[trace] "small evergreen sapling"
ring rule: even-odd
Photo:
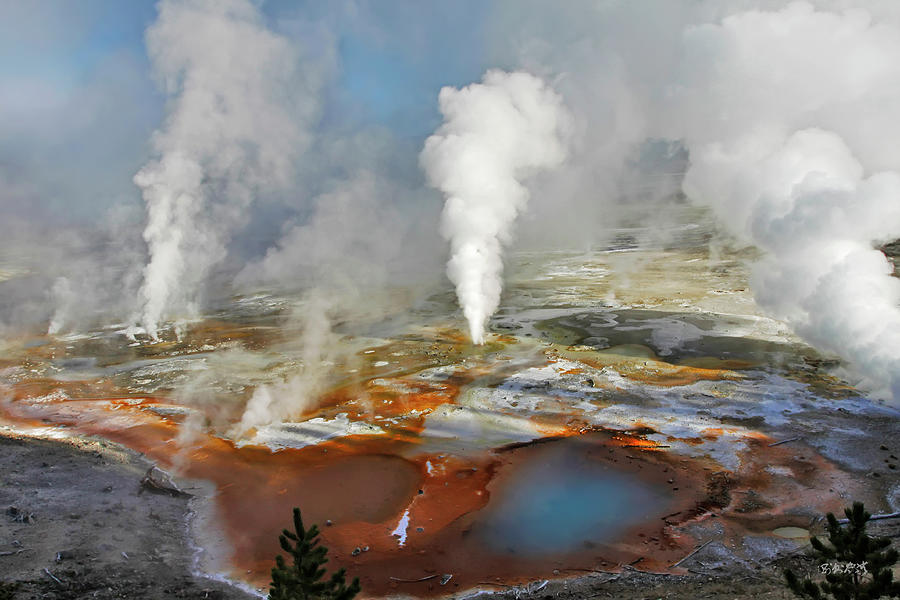
[[[287,565],[281,555],[276,556],[276,565],[272,570],[272,579],[269,595],[269,600],[352,600],[360,590],[359,581],[356,577],[348,587],[345,582],[345,569],[340,569],[332,575],[329,580],[321,581],[326,571],[322,566],[327,562],[327,548],[319,545],[317,525],[312,525],[308,530],[304,528],[299,508],[293,508],[294,533],[285,529],[279,537],[281,546],[293,559],[293,564]]]
[[[826,569],[825,581],[817,584],[809,579],[800,581],[792,571],[784,570],[788,586],[798,597],[818,600],[832,597],[837,600],[872,600],[882,597],[900,597],[900,583],[893,581],[892,566],[898,561],[898,551],[888,548],[890,540],[886,538],[874,538],[867,535],[864,528],[871,515],[865,511],[863,503],[855,502],[852,507],[844,510],[848,520],[847,527],[842,527],[832,513],[827,513],[828,546],[815,537],[811,538],[813,553],[820,563],[830,565],[857,566],[849,569]]]
[[[7,582],[0,580],[0,600],[13,600],[16,594],[15,593],[18,588],[19,583]]]

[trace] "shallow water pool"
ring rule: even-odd
[[[645,519],[656,517],[668,501],[668,495],[665,489],[641,480],[634,474],[618,469],[597,458],[588,444],[566,444],[566,446],[543,453],[541,460],[521,467],[506,478],[501,488],[492,492],[492,499],[477,520],[473,529],[487,546],[498,553],[532,554],[562,554],[610,541],[627,529]]]

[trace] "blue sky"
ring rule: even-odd
[[[17,191],[0,197],[2,213],[27,215],[43,210],[46,218],[91,218],[115,203],[139,201],[130,178],[149,156],[148,136],[163,122],[165,100],[153,81],[142,35],[156,17],[155,2],[146,0],[31,0],[27,2],[0,0],[0,184]],[[326,94],[322,127],[346,132],[379,125],[412,148],[434,129],[440,120],[435,100],[442,85],[463,85],[479,79],[484,69],[483,27],[489,4],[474,0],[426,3],[413,1],[297,2],[274,0],[261,5],[270,27],[291,36],[293,20],[313,23],[330,32],[337,54],[337,68]]]

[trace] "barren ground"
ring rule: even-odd
[[[253,597],[241,590],[191,572],[193,553],[184,525],[189,515],[188,499],[141,491],[139,483],[149,464],[138,454],[107,442],[90,440],[53,441],[5,436],[0,436],[0,565],[0,579],[15,599],[93,599],[132,598],[247,599]],[[782,584],[781,569],[786,565],[804,571],[815,567],[801,552],[794,556],[750,569],[736,565],[705,570],[700,564],[687,564],[694,572],[686,576],[654,575],[628,569],[619,574],[599,573],[506,590],[496,587],[493,598],[548,599],[615,598],[632,600],[661,598],[676,599],[792,598]],[[871,530],[885,536],[900,537],[900,521],[875,522]],[[466,592],[456,597],[473,597],[478,593]]]
[[[52,441],[0,436],[0,581],[16,583],[12,599],[129,598],[245,599],[252,597],[237,589],[191,573],[193,553],[184,526],[188,515],[188,499],[141,491],[140,481],[149,466],[139,455],[101,441]]]

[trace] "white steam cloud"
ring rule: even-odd
[[[874,23],[866,11],[823,12],[806,3],[795,3],[779,11],[742,13],[725,18],[721,24],[689,28],[685,34],[685,73],[690,72],[691,87],[675,92],[686,129],[681,132],[690,150],[691,166],[683,185],[688,197],[710,204],[731,228],[766,252],[763,260],[756,266],[752,282],[757,301],[817,348],[842,356],[867,380],[863,384],[884,396],[900,396],[900,279],[892,277],[893,267],[876,246],[900,236],[900,156],[894,143],[900,98],[900,28]]]
[[[319,396],[324,390],[329,378],[329,371],[323,367],[323,363],[337,360],[339,346],[335,342],[336,335],[332,332],[329,314],[330,299],[316,290],[305,295],[302,310],[297,312],[302,325],[300,365],[297,374],[283,382],[257,387],[246,405],[240,421],[233,429],[232,434],[239,438],[254,428],[301,415],[304,411],[317,406]]]
[[[297,157],[309,143],[308,124],[316,112],[315,84],[299,67],[297,50],[287,39],[267,29],[256,6],[248,0],[163,0],[159,5],[159,19],[146,32],[148,54],[171,99],[166,124],[152,138],[159,158],[143,167],[133,180],[142,190],[149,216],[144,235],[151,253],[140,294],[142,306],[140,320],[147,333],[156,340],[160,322],[170,317],[196,314],[204,284],[212,268],[226,256],[229,237],[258,193],[285,188],[291,182]]]
[[[510,44],[498,49],[498,58],[555,79],[580,128],[573,162],[580,168],[556,174],[545,188],[565,191],[554,211],[587,217],[602,211],[615,212],[616,194],[597,195],[597,181],[613,181],[621,175],[625,159],[648,140],[672,140],[689,152],[689,168],[681,187],[689,199],[710,206],[730,231],[764,251],[751,281],[758,303],[817,348],[841,357],[855,374],[856,383],[882,397],[900,398],[900,284],[888,259],[876,247],[900,236],[900,101],[900,14],[895,3],[874,1],[849,3],[839,0],[785,3],[765,0],[665,1],[645,3],[567,3],[560,11],[532,3],[509,5],[503,27],[517,29]]]
[[[484,76],[482,82],[460,89],[445,87],[440,91],[439,104],[445,123],[427,140],[420,158],[430,184],[444,193],[446,199],[442,220],[442,233],[450,241],[451,253],[446,272],[454,284],[474,343],[483,344],[486,321],[499,305],[502,283],[502,247],[510,242],[515,218],[525,208],[529,193],[521,180],[536,171],[560,165],[564,161],[568,115],[561,98],[540,79],[527,73],[490,70]]]
[[[501,295],[503,252],[517,227],[520,238],[549,245],[602,243],[612,225],[664,231],[665,207],[679,186],[691,201],[710,206],[730,231],[763,250],[751,281],[758,303],[818,348],[841,357],[863,387],[900,401],[900,283],[878,245],[900,237],[900,26],[900,4],[893,0],[718,0],[496,1],[485,14],[482,64],[509,65],[520,72],[489,71],[481,83],[440,92],[444,122],[418,156],[430,184],[445,195],[442,234],[451,242],[448,268],[475,343],[480,342]],[[83,188],[84,161],[55,160],[57,149],[22,171],[18,157],[32,144],[84,150],[110,179],[96,188],[124,192],[111,183],[121,176],[107,154],[121,154],[129,175],[141,159],[128,149],[137,117],[115,126],[105,113],[124,113],[148,97],[139,85],[134,95],[109,93],[132,82],[131,67],[102,72],[100,91],[74,96],[91,116],[72,119],[71,100],[29,105],[20,85],[0,110],[0,138],[12,140],[0,154],[0,252],[15,270],[36,273],[6,280],[0,310],[3,327],[43,320],[57,333],[127,314],[137,305],[131,319],[155,339],[162,323],[198,312],[215,269],[241,271],[236,283],[311,290],[331,298],[362,297],[356,290],[433,276],[437,213],[414,174],[417,145],[387,127],[360,124],[341,84],[327,86],[316,60],[337,60],[336,41],[357,36],[371,24],[374,37],[411,55],[442,40],[458,45],[457,30],[442,26],[384,36],[383,20],[357,17],[349,30],[347,14],[368,15],[364,5],[339,3],[333,15],[307,31],[304,19],[270,17],[284,35],[270,29],[255,0],[163,0],[146,37],[149,58],[168,98],[167,119],[151,140],[155,158],[135,176],[148,210],[143,234],[151,256],[141,274],[143,247],[134,243],[138,221],[130,216],[91,231],[53,236],[41,223],[49,216],[66,214],[95,188],[69,196],[48,190]],[[334,299],[323,306],[312,301],[308,362],[329,358],[328,335],[314,335],[324,319],[335,319]],[[260,261],[237,255],[248,222],[263,242],[284,236]],[[663,162],[641,159],[653,145],[671,149],[679,164],[665,174]],[[288,406],[267,412],[262,398],[244,426],[298,411]],[[250,215],[252,203],[287,200],[278,210]],[[70,161],[79,175],[38,180]],[[661,180],[659,194],[629,193],[627,189]],[[102,128],[110,135],[102,154],[90,154]],[[321,98],[327,98],[335,112],[320,120]],[[326,43],[307,43],[322,26]],[[409,88],[391,89],[408,100]],[[18,127],[33,112],[30,128]],[[18,218],[36,223],[23,230]]]

